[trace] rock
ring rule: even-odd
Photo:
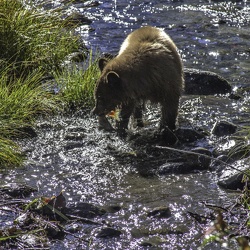
[[[140,246],[145,247],[153,247],[154,246],[153,243],[152,243],[149,241],[145,241],[147,240],[143,241],[140,243]]]
[[[150,217],[167,218],[171,217],[171,212],[169,207],[158,207],[156,208],[155,208],[151,211],[147,213],[147,216]]]
[[[201,155],[194,155],[190,154],[189,156],[187,153],[187,161],[191,164],[198,166],[199,170],[205,170],[209,168],[211,161],[212,153],[207,149],[200,147],[198,147],[193,149],[190,151],[199,154]],[[206,157],[207,156],[209,157]]]
[[[191,150],[190,153],[183,154],[183,157],[177,161],[174,159],[162,165],[156,170],[156,174],[162,175],[171,174],[186,174],[191,173],[197,171],[208,170],[209,167],[212,159],[208,158],[212,156],[210,155],[212,155],[210,151],[206,149],[198,147]],[[198,155],[192,154],[192,152],[201,154],[202,155]],[[209,157],[205,157],[207,156],[205,155],[209,156]]]
[[[197,139],[201,139],[205,137],[205,135],[200,132],[193,129],[187,128],[178,128],[175,132],[175,134],[177,137],[179,141],[184,142],[193,142],[199,140]]]
[[[220,137],[222,136],[226,136],[232,134],[234,134],[235,133],[237,129],[237,125],[234,124],[227,121],[219,121],[219,122],[217,121],[213,127],[212,131],[212,135],[213,134]]]
[[[242,180],[243,177],[245,172],[249,170],[250,161],[250,157],[240,160],[237,161],[232,164],[229,164],[233,167],[227,167],[223,170],[222,174],[219,179],[218,184],[219,185],[224,188],[233,190],[242,189],[244,189],[243,188],[245,184]]]
[[[67,140],[79,141],[83,140],[85,137],[85,132],[79,131],[80,132],[75,131],[77,132],[68,132],[68,130],[64,137],[64,141],[65,140],[69,141]]]
[[[48,236],[54,239],[60,239],[64,237],[65,235],[65,233],[63,229],[56,224],[49,222],[47,222],[46,225],[45,230]]]
[[[115,213],[121,210],[122,207],[119,205],[111,205],[107,207],[104,208],[108,211],[107,212],[111,213]]]
[[[64,210],[62,212],[70,215],[78,216],[86,218],[93,218],[97,216],[101,216],[107,212],[103,209],[88,203],[79,203],[75,205],[73,204],[69,204],[67,208],[66,206]]]
[[[103,228],[97,233],[97,237],[99,238],[112,237],[118,237],[123,233],[119,230],[115,229],[111,227],[105,227],[107,228]]]
[[[198,164],[193,164],[189,162],[169,162],[165,164],[164,164],[158,168],[159,169],[155,172],[159,175],[176,174],[188,174],[194,172],[198,170],[207,170],[202,165]]]
[[[71,2],[69,3],[78,4],[82,4],[81,7],[86,7],[84,8],[91,7],[95,7],[100,5],[101,4],[97,1],[93,0],[88,1],[84,0],[64,0],[63,2],[67,4],[67,3]]]
[[[33,127],[29,126],[24,126],[26,127],[21,127],[17,129],[18,134],[15,135],[16,137],[21,138],[32,138],[37,137],[37,134]]]
[[[77,25],[88,25],[92,23],[92,21],[90,20],[82,14],[78,12],[73,12],[71,15],[66,18],[66,20],[70,23]]]
[[[86,60],[88,56],[86,51],[77,51],[79,52],[74,52],[70,54],[67,56],[67,60],[74,62],[82,62]]]
[[[76,148],[80,148],[84,146],[84,143],[83,142],[69,141],[68,141],[64,147],[65,150],[71,150]]]
[[[3,193],[4,193],[12,197],[17,198],[23,198],[29,196],[31,193],[36,192],[37,192],[37,189],[32,187],[25,184],[15,183],[10,183],[6,185],[0,187],[0,194]]]
[[[207,71],[203,71],[196,69],[185,68],[184,70],[185,86],[185,94],[200,95],[205,95],[224,94],[232,92],[232,88],[228,81],[219,75],[213,72]]]
[[[170,129],[166,128],[162,130],[159,135],[157,135],[158,132],[155,133],[156,137],[158,136],[159,138],[163,143],[165,145],[174,145],[178,140],[178,139],[175,134],[176,133],[173,133]]]
[[[226,163],[229,161],[229,157],[226,155],[221,155],[219,156],[213,160],[209,167],[209,168],[211,171],[215,171],[219,174],[226,168],[226,164],[223,164],[223,162]]]

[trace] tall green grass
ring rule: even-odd
[[[0,72],[0,168],[3,167],[13,165],[20,165],[23,158],[17,145],[13,142],[11,140],[20,136],[21,132],[20,128],[32,126],[37,116],[50,114],[58,109],[58,98],[46,90],[41,83],[43,72],[38,72],[17,78],[11,82],[8,78],[8,70]]]
[[[23,157],[17,143],[12,142],[19,137],[23,127],[31,127],[34,123],[38,115],[47,115],[61,107],[63,101],[67,107],[71,103],[78,105],[91,105],[92,93],[92,89],[87,86],[91,78],[92,70],[95,66],[90,66],[86,72],[84,71],[71,73],[64,71],[62,66],[65,59],[72,52],[78,51],[81,46],[80,37],[75,34],[74,26],[61,18],[62,14],[61,10],[55,10],[47,11],[40,10],[31,5],[30,6],[24,5],[22,1],[16,0],[1,0],[0,3],[0,109],[0,168],[11,166],[17,166],[22,164]],[[68,81],[66,85],[61,85],[61,90],[64,94],[55,95],[50,93],[47,89],[48,83],[43,83],[42,78],[48,75],[60,75],[60,80],[64,77]]]
[[[7,66],[12,65],[12,76],[19,76],[24,73],[29,73],[39,68],[46,72],[50,72],[56,69],[60,68],[61,64],[66,56],[70,53],[78,50],[80,43],[80,38],[76,35],[75,35],[71,25],[71,29],[67,28],[69,25],[68,21],[61,19],[62,14],[61,11],[56,10],[46,11],[39,10],[32,6],[24,6],[20,0],[0,0],[0,57],[0,67],[4,68]]]
[[[60,98],[65,105],[66,111],[71,110],[76,110],[84,108],[88,108],[93,107],[94,103],[94,99],[93,94],[97,78],[99,77],[100,73],[96,60],[93,60],[91,52],[88,60],[83,67],[80,68],[75,65],[71,68],[66,69],[63,71],[55,74],[55,78],[60,90],[60,95],[59,93]]]

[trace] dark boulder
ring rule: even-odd
[[[69,204],[69,206],[64,208],[63,212],[67,215],[67,214],[71,215],[78,216],[86,218],[93,218],[97,216],[101,216],[105,214],[107,212],[103,209],[88,203],[81,202],[76,204]]]
[[[199,131],[189,128],[178,128],[175,132],[175,134],[179,141],[184,142],[192,142],[196,141],[205,137],[205,133],[204,135],[203,131]]]
[[[232,88],[228,81],[219,75],[213,72],[208,71],[204,71],[196,69],[185,68],[184,70],[185,86],[185,94],[198,95],[207,95],[222,94],[226,94],[232,92]]]
[[[118,237],[123,233],[119,230],[115,229],[111,227],[104,227],[106,228],[102,228],[97,234],[98,239],[99,238],[114,237]]]
[[[157,207],[148,212],[147,215],[148,217],[167,218],[171,217],[171,212],[169,207],[168,207],[162,206],[164,207]]]
[[[235,133],[237,129],[237,125],[234,124],[230,122],[226,121],[219,121],[219,122],[217,121],[213,127],[212,131],[212,135],[213,134],[220,137],[223,136],[225,136],[230,135]]]
[[[245,184],[242,180],[243,177],[245,173],[249,175],[248,171],[250,167],[250,159],[249,157],[244,159],[236,161],[235,163],[231,164],[230,163],[231,167],[227,167],[222,171],[222,175],[220,177],[218,181],[218,185],[224,188],[233,190],[242,189],[244,189],[243,188]]]

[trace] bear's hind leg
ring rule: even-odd
[[[178,112],[178,104],[174,106],[172,105],[170,106],[162,105],[161,111],[162,113],[160,125],[160,130],[165,129],[167,127],[172,131],[174,131],[176,128],[176,123]]]

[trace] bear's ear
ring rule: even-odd
[[[105,58],[100,58],[98,64],[100,70],[103,71],[104,68],[108,62],[109,61]]]
[[[107,80],[108,84],[112,86],[112,87],[116,87],[120,86],[121,80],[119,76],[116,72],[112,71],[110,71],[107,75]]]

